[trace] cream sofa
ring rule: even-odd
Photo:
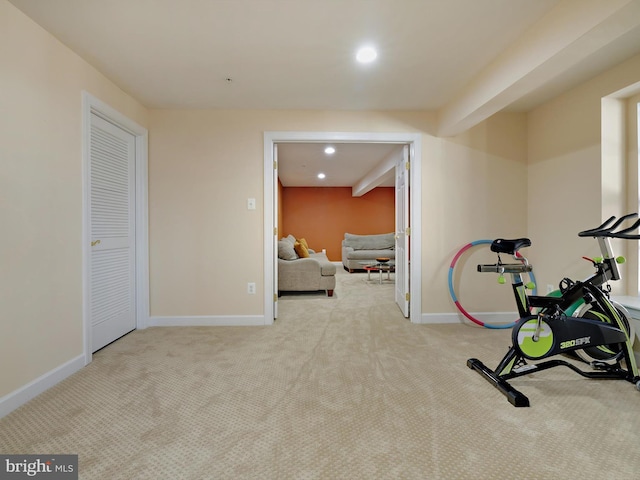
[[[342,243],[342,261],[344,268],[351,273],[355,270],[362,270],[365,262],[375,262],[376,258],[384,257],[393,260],[395,259],[395,236],[393,232],[392,233],[368,235],[359,235],[346,233]]]
[[[308,257],[302,258],[297,254],[294,248],[295,238],[291,236],[281,239],[278,243],[278,296],[281,292],[294,291],[298,292],[305,291],[318,291],[325,290],[328,296],[332,298],[336,283],[336,265],[330,262],[325,253],[316,253],[312,250],[308,251]]]

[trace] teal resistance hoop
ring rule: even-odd
[[[485,240],[476,240],[462,247],[454,257],[450,265],[448,275],[448,283],[450,296],[458,309],[464,316],[474,323],[485,328],[496,329],[508,329],[513,327],[516,322],[514,322],[507,324],[491,324],[483,322],[469,314],[461,304],[456,295],[453,284],[453,275],[455,266],[458,260],[466,251],[475,246],[486,244],[492,244],[493,240]],[[536,284],[535,278],[533,272],[529,272],[530,281]],[[521,256],[518,253],[517,256]]]

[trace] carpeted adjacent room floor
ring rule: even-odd
[[[403,318],[393,299],[393,284],[367,280],[367,274],[339,272],[334,298],[319,293],[286,295],[279,299],[279,318],[272,327],[159,327],[134,332],[95,354],[90,365],[0,420],[0,453],[78,453],[81,479],[567,479],[637,478],[640,465],[640,393],[628,382],[585,380],[567,369],[553,369],[511,382],[531,399],[531,408],[513,408],[497,390],[466,366],[466,359],[475,356],[493,368],[509,345],[509,332],[464,325],[413,325]]]

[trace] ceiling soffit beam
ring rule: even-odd
[[[501,54],[470,83],[457,97],[438,112],[438,134],[443,137],[456,135],[474,126],[545,83],[634,28],[640,25],[640,1],[633,0],[564,0],[527,31],[519,40]]]
[[[391,171],[395,171],[396,162],[402,157],[402,151],[391,153],[379,163],[352,187],[352,197],[360,197],[377,187],[384,182]]]

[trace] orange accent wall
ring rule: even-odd
[[[345,232],[356,234],[375,234],[395,232],[395,189],[391,187],[379,187],[360,197],[352,197],[352,189],[348,187],[284,187],[281,193],[282,237],[291,234],[298,238],[305,238],[312,249],[319,251],[325,248],[330,261],[341,261],[341,244]]]

